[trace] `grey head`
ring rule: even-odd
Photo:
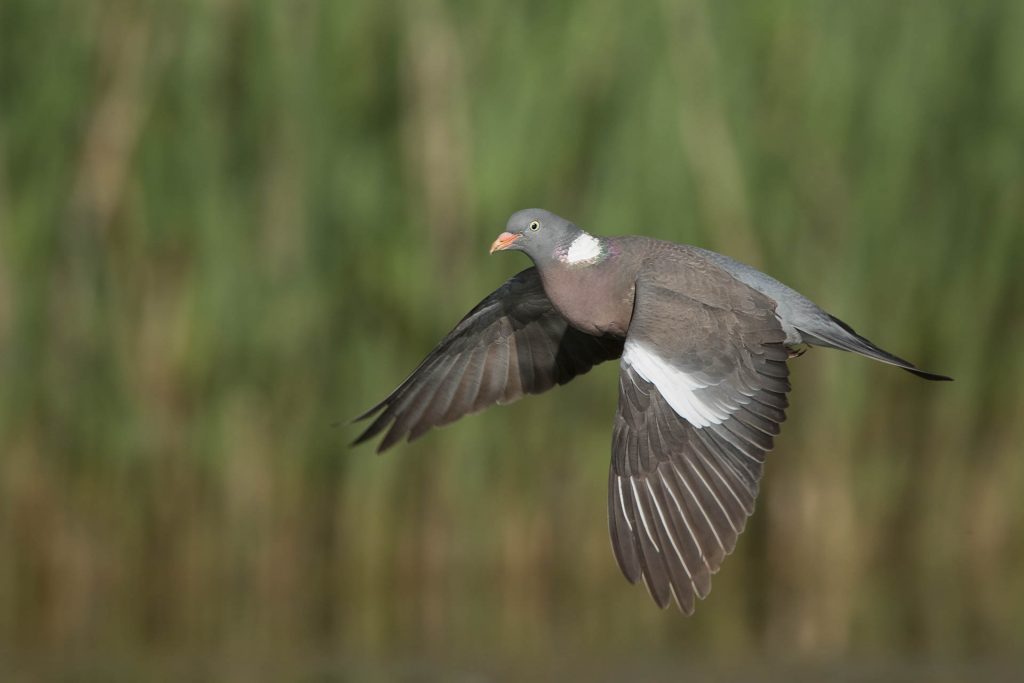
[[[539,266],[553,261],[559,252],[563,253],[574,240],[582,233],[581,229],[571,222],[546,210],[533,208],[518,211],[509,218],[504,232],[500,234],[491,247],[490,252],[509,250],[523,251]]]

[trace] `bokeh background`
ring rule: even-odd
[[[0,0],[0,676],[5,680],[515,680],[533,678],[744,680],[996,680],[1021,674],[1024,632],[1024,2],[627,1],[557,2],[183,0],[179,2]],[[853,356],[815,349],[792,364],[792,408],[768,465],[757,514],[693,618],[661,610],[620,576],[607,541],[605,491],[617,368],[612,362],[554,392],[474,416],[382,456],[346,446],[359,432],[346,421],[384,396],[470,307],[527,262],[521,255],[486,256],[507,215],[528,205],[549,208],[600,234],[640,233],[709,247],[761,267],[806,294],[886,348],[957,380],[940,386]]]

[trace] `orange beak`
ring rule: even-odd
[[[489,253],[492,254],[496,251],[506,250],[514,242],[521,237],[521,234],[515,234],[508,232],[502,232],[490,247]]]

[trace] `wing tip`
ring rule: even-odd
[[[683,615],[687,617],[691,617],[695,614],[696,608],[696,604],[687,604],[685,605],[677,599],[676,604],[678,609]]]
[[[354,448],[363,444],[370,440],[378,434],[379,430],[371,433],[369,429],[348,444],[348,448]],[[381,455],[387,450],[394,446],[395,442],[390,442],[385,438],[377,445],[374,451],[377,455]]]
[[[952,377],[936,373],[932,373],[918,368],[914,366],[902,368],[909,372],[923,379],[931,381],[946,381],[950,382],[955,380]]]
[[[386,412],[377,416],[375,420],[354,440],[349,445],[350,449],[370,440],[384,431],[394,419]],[[391,429],[375,450],[379,454],[396,443],[395,435],[397,423],[391,425]],[[350,424],[363,420],[375,414],[387,404],[383,402],[351,421]]]
[[[382,431],[385,424],[382,424],[380,417],[371,424],[355,439],[348,444],[348,448],[353,448],[367,442]],[[356,417],[348,420],[340,420],[332,424],[333,428],[346,424],[355,424],[374,416],[387,406],[386,401],[382,401]],[[379,448],[377,453],[381,452]]]
[[[370,440],[375,434],[371,432],[370,428],[363,432],[355,439],[349,443],[349,447],[352,448],[356,447]]]
[[[357,416],[346,421],[339,421],[333,424],[337,425],[345,423],[350,424],[354,424],[367,419],[379,412],[388,404],[386,400],[376,404],[366,411]]]

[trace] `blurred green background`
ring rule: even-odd
[[[604,679],[799,680],[1009,679],[1022,670],[1024,608],[1024,2],[559,2],[183,0],[179,2],[0,0],[0,678],[78,680],[515,680],[528,676]],[[471,306],[528,262],[520,255],[486,256],[509,213],[529,205],[549,208],[600,234],[641,233],[719,250],[777,275],[884,347],[958,381],[938,386],[865,359],[816,349],[793,363],[791,415],[770,459],[757,514],[693,618],[662,611],[619,575],[606,537],[605,492],[617,367],[613,362],[549,394],[474,416],[380,457],[347,446],[359,429],[342,423],[384,396]]]

